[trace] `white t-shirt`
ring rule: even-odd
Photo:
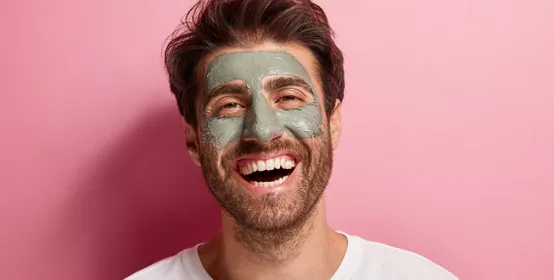
[[[348,243],[345,256],[331,280],[341,280],[345,279],[358,280],[366,279],[373,280],[458,280],[455,276],[438,265],[423,257],[414,253],[379,243],[367,241],[359,237],[339,232],[347,237]],[[212,279],[205,270],[202,265],[197,252],[198,245],[182,251],[176,255],[160,261],[124,279],[126,280],[208,280]]]

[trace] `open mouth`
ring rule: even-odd
[[[255,159],[243,159],[238,162],[238,170],[241,176],[249,183],[257,187],[273,187],[281,185],[285,182],[295,169],[296,163],[294,158],[290,156],[279,156],[277,157],[263,160]]]

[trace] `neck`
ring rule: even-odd
[[[341,262],[346,250],[346,238],[328,227],[326,220],[324,202],[322,198],[318,203],[309,217],[297,227],[281,230],[275,233],[254,231],[238,227],[232,218],[223,212],[221,233],[212,240],[199,248],[200,258],[204,266],[212,278],[219,279],[329,279],[337,269]]]

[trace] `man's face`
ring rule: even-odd
[[[270,230],[291,227],[304,221],[318,202],[329,180],[332,164],[332,148],[329,121],[324,113],[322,88],[316,78],[314,58],[307,49],[296,46],[280,46],[266,44],[254,49],[223,49],[207,57],[202,73],[203,92],[198,99],[198,130],[195,138],[201,166],[208,186],[223,208],[242,226],[263,230]]]

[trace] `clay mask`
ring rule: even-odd
[[[295,138],[308,138],[316,136],[320,131],[320,125],[322,120],[317,91],[306,70],[293,56],[285,52],[269,51],[256,51],[254,52],[239,52],[224,54],[216,57],[208,64],[206,78],[206,88],[208,93],[220,86],[238,80],[245,82],[247,88],[251,93],[251,101],[244,115],[237,117],[221,117],[215,116],[207,117],[203,126],[203,133],[204,139],[220,147],[224,147],[237,141],[241,138],[255,138],[262,142],[266,142],[274,136],[285,132]],[[271,76],[292,76],[302,79],[310,88],[314,95],[314,101],[293,109],[282,109],[272,108],[263,94],[263,80]]]

